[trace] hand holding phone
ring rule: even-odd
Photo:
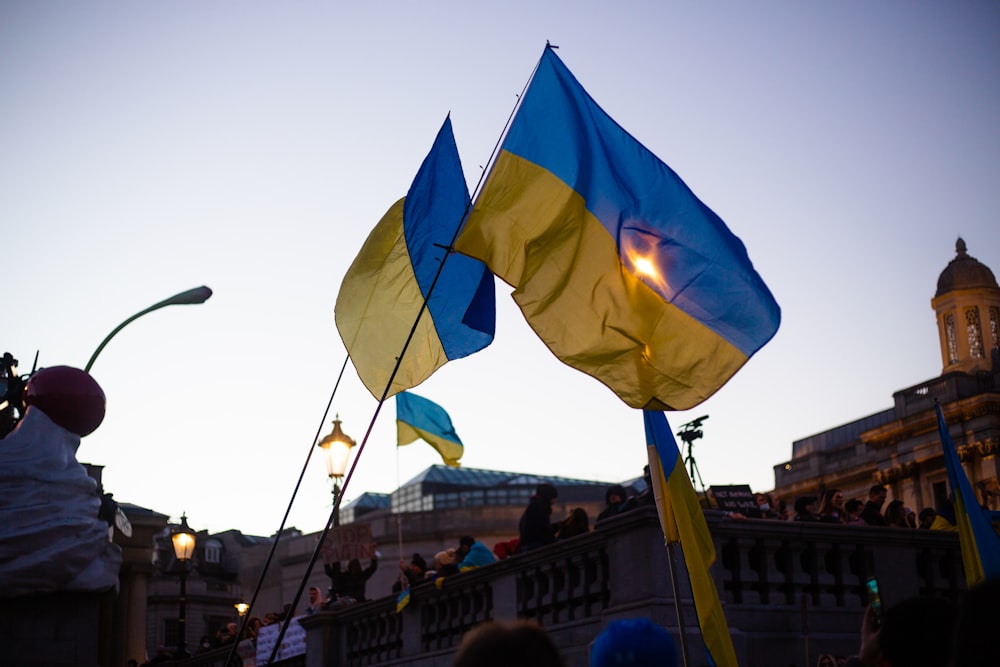
[[[871,608],[873,617],[875,622],[876,628],[881,628],[884,617],[884,611],[877,578],[873,576],[866,581],[866,587],[868,594],[869,604]]]

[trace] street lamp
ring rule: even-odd
[[[249,609],[250,605],[244,602],[239,602],[233,605],[237,611],[240,618],[244,617]]]
[[[187,563],[192,557],[195,545],[195,535],[188,525],[186,519],[186,515],[182,514],[180,526],[172,533],[171,539],[175,557],[180,565],[179,627],[179,641],[177,655],[178,659],[186,657],[186,591]]]
[[[175,295],[133,315],[117,326],[100,344],[94,352],[87,363],[84,370],[89,372],[99,354],[113,337],[126,326],[133,321],[144,315],[164,307],[172,305],[191,305],[203,303],[212,296],[212,290],[206,286],[200,286]]]
[[[350,451],[356,444],[354,440],[343,432],[338,414],[333,421],[333,431],[320,441],[317,446],[323,451],[328,476],[333,482],[333,503],[336,508],[340,492],[340,482],[346,471]],[[339,509],[334,515],[334,526],[339,526]]]

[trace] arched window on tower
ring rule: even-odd
[[[1000,308],[991,305],[989,309],[990,329],[993,349],[1000,349]]]
[[[984,358],[984,352],[980,322],[979,311],[977,307],[970,307],[965,310],[965,315],[970,354],[971,358]]]
[[[955,324],[955,318],[953,313],[946,313],[943,317],[948,353],[948,364],[954,364],[958,362],[958,357]]]

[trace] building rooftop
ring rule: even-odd
[[[458,468],[437,464],[426,469],[402,485],[391,494],[365,493],[344,506],[341,515],[342,520],[351,522],[372,511],[389,509],[392,513],[423,511],[448,508],[482,506],[525,506],[538,484],[547,483],[559,489],[559,497],[566,500],[581,500],[602,497],[609,484],[605,482],[526,473],[498,471],[463,467]],[[630,482],[630,488],[635,488],[634,482]]]

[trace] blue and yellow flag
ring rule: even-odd
[[[371,233],[342,281],[335,309],[337,328],[363,383],[378,400],[383,395],[396,362],[428,294],[428,304],[386,397],[419,384],[446,362],[469,355],[492,343],[495,325],[494,278],[482,262],[457,254],[450,255],[436,284],[434,280],[456,230],[468,208],[469,197],[449,118],[445,120],[406,197],[394,204]]]
[[[485,261],[492,271],[514,287],[513,296],[532,328],[560,360],[601,380],[632,408],[688,410],[713,394],[778,330],[780,309],[750,260],[743,244],[710,209],[693,194],[677,174],[618,125],[587,93],[551,49],[547,47],[488,177],[457,242],[456,250]]]
[[[453,467],[460,467],[459,460],[464,452],[464,447],[452,424],[450,417],[445,410],[435,403],[427,399],[408,392],[401,392],[396,395],[397,427],[397,446],[406,445],[418,439],[422,439],[436,449],[446,464]]]
[[[405,589],[401,591],[397,598],[396,607],[396,612],[401,613],[404,608],[410,603],[411,597],[411,593],[408,584]]]
[[[978,503],[968,478],[961,465],[952,440],[940,405],[936,405],[939,430],[953,503],[967,585],[970,588],[986,580],[1000,577],[1000,538],[994,531],[988,518]]]
[[[644,411],[644,423],[652,484],[660,520],[667,542],[680,543],[690,581],[695,606],[704,643],[712,664],[722,667],[734,667],[738,664],[719,596],[709,569],[716,558],[714,544],[695,491],[682,463],[681,454],[663,412]]]

